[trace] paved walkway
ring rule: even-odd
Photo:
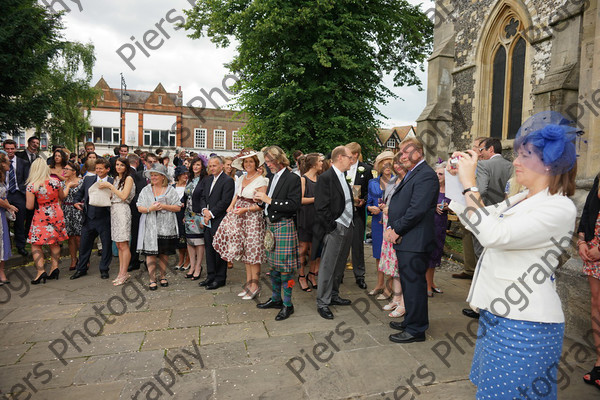
[[[93,254],[90,275],[74,281],[68,279],[67,260],[62,263],[60,280],[36,286],[28,284],[35,270],[30,266],[10,271],[11,284],[0,288],[0,399],[51,399],[55,400],[86,399],[375,399],[473,399],[476,388],[467,380],[474,347],[475,323],[461,314],[470,281],[454,280],[449,275],[459,267],[447,261],[436,275],[436,282],[446,292],[430,300],[430,328],[425,342],[402,345],[390,343],[387,336],[393,332],[387,325],[391,319],[379,308],[383,303],[374,301],[355,285],[352,272],[348,270],[340,294],[354,301],[353,307],[332,307],[336,319],[331,321],[320,318],[315,310],[315,292],[306,293],[294,287],[295,315],[280,323],[273,320],[278,310],[257,310],[254,301],[244,301],[236,296],[245,278],[244,266],[238,263],[229,272],[228,285],[215,291],[207,291],[183,277],[183,273],[169,271],[170,287],[151,292],[146,289],[148,279],[145,272],[136,271],[130,284],[115,289],[109,281],[101,280],[97,271],[98,257]],[[567,338],[564,347],[566,355],[559,371],[559,399],[589,399],[598,397],[598,390],[582,383],[581,377],[592,364],[592,350],[577,347]],[[374,263],[369,259],[367,284],[374,287]],[[262,302],[269,297],[268,286],[263,284]],[[116,258],[111,267],[111,279],[116,276]]]

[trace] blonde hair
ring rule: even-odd
[[[289,167],[290,163],[284,151],[278,146],[272,145],[274,146],[269,146],[265,148],[264,148],[263,152],[268,155],[272,158],[274,162],[285,167]]]
[[[26,182],[27,184],[31,184],[36,189],[50,179],[50,170],[45,160],[38,158],[32,163],[30,170],[29,176]]]

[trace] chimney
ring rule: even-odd
[[[177,106],[181,106],[183,101],[183,95],[182,90],[180,85],[177,93],[177,97],[176,104]]]

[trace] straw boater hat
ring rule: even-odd
[[[380,164],[382,164],[386,161],[392,161],[395,156],[395,154],[391,151],[385,151],[380,154],[377,157],[374,163],[374,167],[373,167],[375,171],[379,171]]]
[[[261,152],[257,152],[253,150],[249,149],[244,149],[240,154],[236,156],[232,163],[232,167],[236,168],[238,170],[243,170],[243,159],[254,156],[258,156],[257,157],[260,163],[256,166],[257,168],[263,164],[264,164],[264,154]]]
[[[148,179],[150,179],[150,175],[151,173],[155,173],[160,174],[170,179],[170,177],[168,173],[167,167],[159,163],[156,163],[152,165],[151,169],[148,170],[144,172],[144,176]]]

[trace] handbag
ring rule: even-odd
[[[90,187],[88,191],[89,201],[89,205],[96,207],[111,207],[111,193],[110,189],[102,189],[98,188],[98,181]]]
[[[16,219],[16,213],[12,211],[8,210],[6,210],[6,217],[8,221],[14,222]]]
[[[274,250],[275,246],[275,240],[274,233],[268,229],[265,230],[264,244],[265,250],[271,252]]]

